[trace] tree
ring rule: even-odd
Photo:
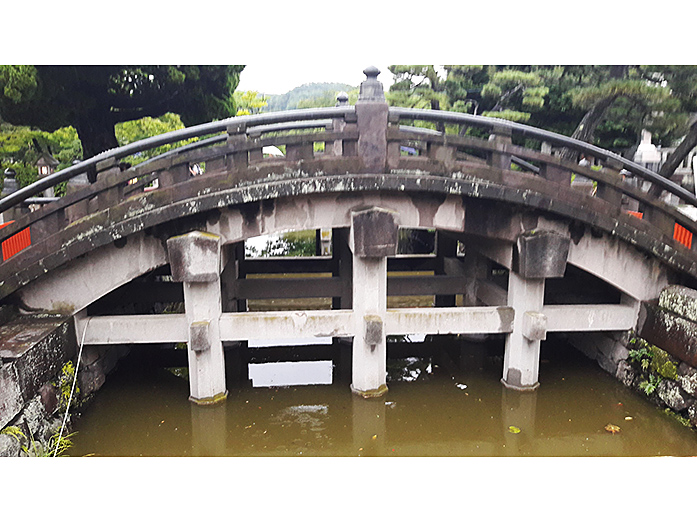
[[[18,125],[27,125],[51,132],[61,127],[71,125],[75,128],[82,143],[85,158],[118,146],[114,128],[115,124],[145,117],[156,117],[169,112],[179,114],[186,126],[235,115],[235,109],[232,95],[239,81],[239,75],[244,66],[0,66],[0,114],[5,121]]]
[[[74,160],[82,159],[82,148],[74,127],[63,127],[51,133],[41,131],[25,126],[16,126],[0,121],[0,172],[4,172],[5,168],[12,168],[16,173],[20,186],[25,186],[36,181],[38,175],[36,163],[43,152],[49,152],[60,162],[56,169],[62,169],[71,165]]]
[[[185,127],[179,115],[172,113],[167,113],[157,118],[147,117],[116,124],[115,129],[115,133],[119,146],[123,146],[144,139],[180,129]],[[172,149],[197,140],[195,137],[191,139],[164,145],[151,150],[145,151],[129,157],[124,160],[132,165],[140,163],[148,159],[166,152]]]
[[[244,115],[248,115],[261,113],[265,107],[267,107],[268,103],[264,95],[260,95],[260,93],[256,91],[237,91],[233,93],[233,99],[237,109],[236,116]]]

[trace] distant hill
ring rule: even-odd
[[[337,83],[309,83],[295,88],[285,94],[279,95],[266,95],[268,103],[266,111],[278,111],[294,109],[298,108],[298,102],[330,97],[334,98],[338,92],[343,91],[347,92],[357,88],[347,84]]]

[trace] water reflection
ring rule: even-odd
[[[417,356],[406,356],[395,348],[389,391],[385,397],[367,400],[352,395],[345,381],[326,385],[275,387],[251,387],[248,383],[230,390],[230,395],[223,405],[203,407],[189,404],[187,379],[158,368],[145,366],[135,350],[123,363],[76,424],[77,432],[70,455],[164,456],[602,456],[697,455],[697,435],[673,420],[643,398],[631,392],[571,348],[558,343],[544,348],[540,375],[542,386],[536,391],[522,393],[505,389],[500,382],[500,348],[476,344],[471,346],[447,344],[447,355],[439,354],[443,347],[419,346]],[[621,432],[613,435],[603,429],[609,423],[621,426]],[[416,380],[408,381],[414,368],[424,369]]]
[[[192,442],[192,456],[205,457],[226,456],[227,423],[226,408],[225,404],[220,404],[200,406],[192,403],[191,408]]]

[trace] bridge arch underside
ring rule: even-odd
[[[691,259],[672,248],[658,249],[664,242],[648,233],[644,224],[632,222],[630,217],[595,217],[582,206],[542,194],[501,186],[479,180],[432,176],[343,175],[284,180],[229,190],[184,194],[174,203],[156,206],[156,195],[144,195],[130,211],[98,213],[70,226],[75,229],[63,238],[49,238],[60,252],[37,244],[17,256],[17,261],[30,259],[32,249],[50,253],[14,273],[15,292],[8,297],[26,310],[44,310],[78,315],[80,335],[90,317],[85,344],[189,342],[189,365],[193,370],[191,397],[195,400],[219,398],[226,388],[219,371],[222,347],[215,356],[216,344],[267,335],[270,339],[317,336],[354,337],[352,390],[365,396],[385,392],[385,335],[419,333],[433,334],[504,333],[507,338],[502,382],[511,388],[528,389],[538,387],[539,345],[548,332],[613,331],[635,328],[639,301],[656,298],[666,284],[693,281]],[[333,229],[332,257],[310,261],[331,274],[323,286],[299,279],[283,286],[331,296],[334,310],[296,313],[246,312],[244,300],[273,295],[268,284],[250,283],[242,248],[244,240],[260,235],[311,229]],[[153,283],[148,275],[169,273],[170,254],[166,240],[198,230],[219,242],[217,278],[207,299],[220,302],[218,312],[207,310],[205,322],[188,314],[108,314],[114,297],[134,296],[137,286]],[[369,210],[391,216],[397,227],[436,230],[435,254],[419,257],[361,257],[355,244],[356,215]],[[386,294],[426,294],[423,289],[434,289],[436,307],[417,309],[386,309]],[[158,287],[170,301],[190,300],[203,284],[166,282]],[[575,292],[563,282],[593,283],[599,294],[576,301],[565,298]],[[387,278],[387,271],[418,268],[429,270],[434,276]],[[297,268],[268,272],[302,272]],[[465,247],[458,255],[458,242]]]

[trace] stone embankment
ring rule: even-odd
[[[47,452],[55,441],[63,420],[73,380],[78,347],[73,318],[52,314],[40,314],[20,315],[9,306],[1,306],[0,311],[0,457],[15,457],[29,454],[38,455]],[[114,369],[119,358],[125,355],[126,349],[119,347],[106,348],[85,348],[78,372],[78,393],[74,398],[70,410],[71,414],[103,385],[106,375]],[[69,421],[63,434],[69,434],[71,426]]]
[[[673,413],[684,424],[697,428],[697,290],[674,285],[665,288],[656,301],[642,303],[636,332],[618,333],[599,333],[569,336],[570,341],[590,358],[595,359],[602,368],[614,376],[626,386],[645,396],[658,407]]]

